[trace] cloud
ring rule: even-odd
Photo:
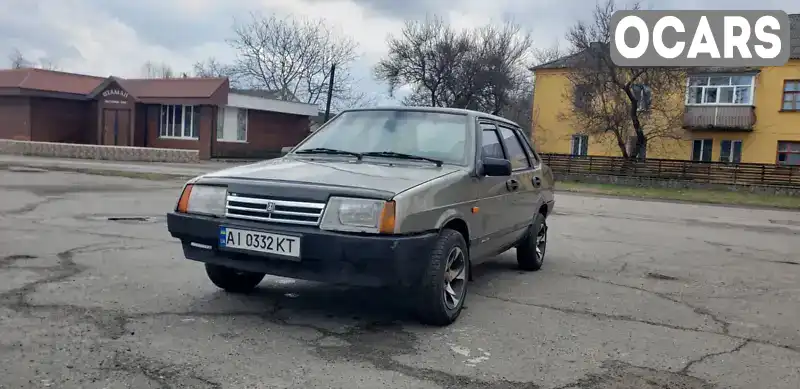
[[[385,94],[386,88],[371,79],[371,67],[386,51],[385,42],[388,35],[398,33],[406,19],[420,19],[433,14],[443,16],[456,27],[469,27],[512,19],[531,31],[536,45],[546,47],[561,39],[577,18],[588,19],[591,15],[593,2],[589,0],[459,0],[252,0],[138,0],[134,1],[96,0],[2,0],[4,12],[0,13],[0,55],[10,53],[13,48],[18,48],[32,60],[54,60],[63,70],[99,75],[140,76],[142,63],[149,60],[168,62],[177,71],[190,71],[194,62],[213,56],[223,61],[231,61],[234,55],[224,41],[230,37],[233,20],[247,17],[250,11],[283,15],[291,14],[324,19],[358,42],[362,58],[354,67],[355,76],[363,80],[363,89],[378,94]],[[800,2],[792,0],[647,0],[642,5],[647,9],[780,9],[793,13],[800,12]]]

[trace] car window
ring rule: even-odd
[[[468,116],[459,114],[403,110],[366,110],[345,112],[339,115],[316,132],[298,147],[296,151],[314,148],[327,148],[360,153],[385,151],[409,154],[441,160],[447,163],[467,165]]]
[[[500,127],[500,131],[504,140],[505,145],[509,154],[508,158],[510,161],[513,169],[520,169],[529,168],[530,166],[529,162],[520,142],[513,130],[505,127]]]
[[[540,163],[538,155],[534,151],[531,142],[530,138],[523,133],[522,130],[515,130],[517,134],[522,140],[523,147],[525,148],[530,156],[534,162],[534,164]]]
[[[506,159],[497,133],[494,126],[485,124],[481,124],[481,128],[483,129],[482,134],[482,152],[483,156],[501,159]]]

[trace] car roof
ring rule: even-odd
[[[494,115],[478,111],[458,108],[438,107],[408,106],[386,106],[384,107],[360,108],[349,109],[341,111],[340,114],[348,112],[367,111],[407,111],[428,112],[441,113],[458,114],[493,120],[514,126],[519,128],[519,124],[507,119]]]

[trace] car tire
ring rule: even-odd
[[[238,270],[222,266],[210,264],[205,264],[206,272],[213,284],[227,292],[241,294],[252,292],[264,278],[265,273],[257,273]]]
[[[524,239],[517,245],[517,261],[520,269],[528,271],[536,271],[540,270],[543,264],[546,252],[547,238],[547,228],[546,217],[541,213],[537,213],[529,230]]]
[[[445,326],[454,322],[462,311],[467,291],[470,267],[469,254],[465,240],[461,233],[450,229],[443,229],[433,247],[419,290],[419,301],[416,308],[418,318],[423,324],[439,326]]]

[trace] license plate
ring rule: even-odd
[[[220,227],[219,238],[219,247],[222,249],[229,248],[269,254],[273,254],[298,258],[300,257],[300,238],[296,236],[291,236],[262,232],[224,227]]]

